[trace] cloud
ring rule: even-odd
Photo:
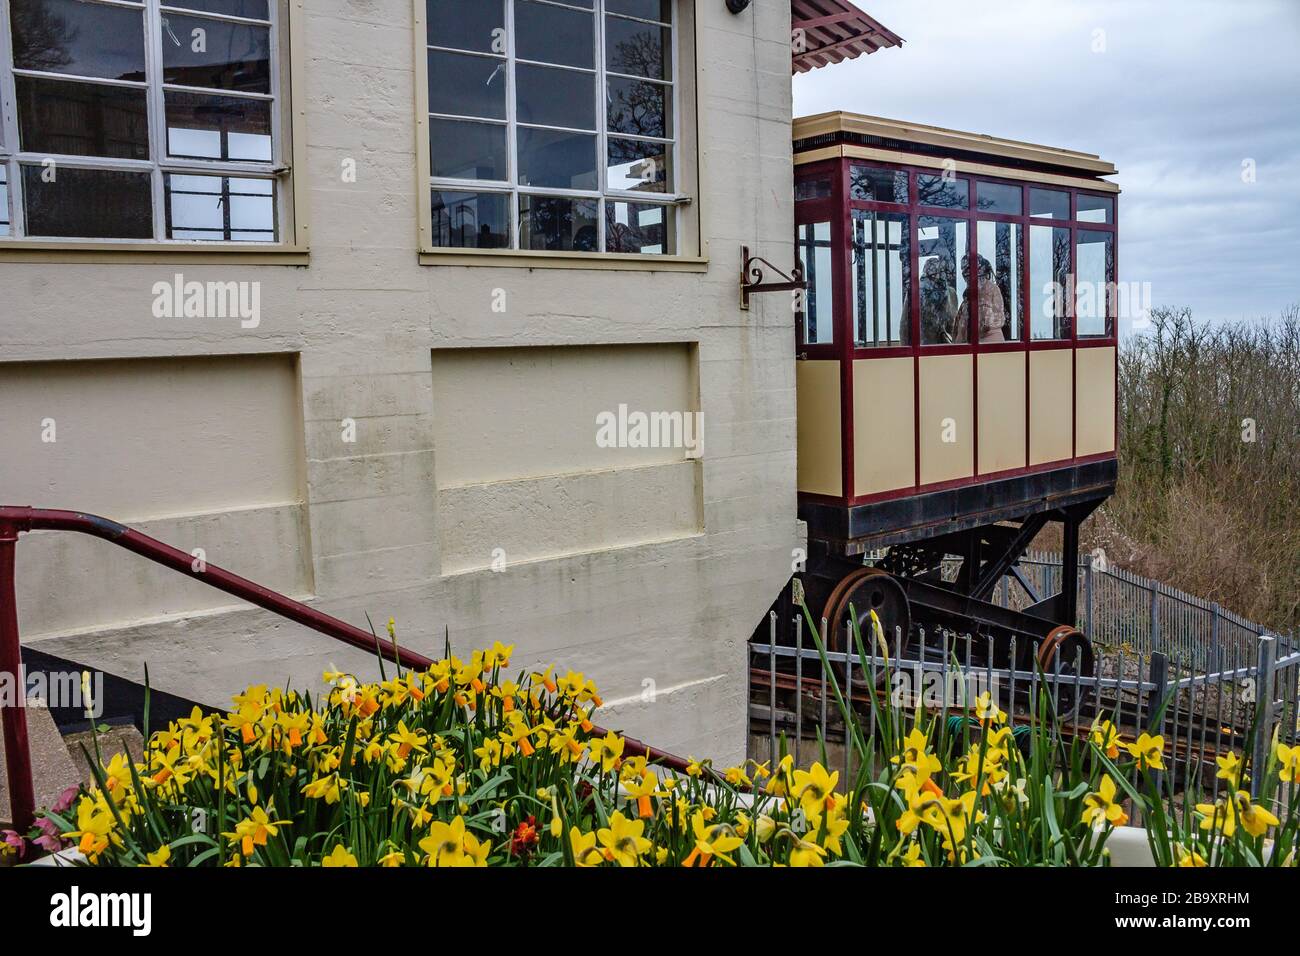
[[[1300,4],[1292,0],[1183,0],[861,0],[860,5],[905,40],[904,46],[795,77],[795,115],[842,109],[1094,152],[1118,166],[1120,187],[1120,280],[1152,283],[1153,305],[1190,305],[1200,317],[1217,320],[1272,315],[1300,299],[1300,29]],[[1253,162],[1255,182],[1243,181],[1244,161]]]

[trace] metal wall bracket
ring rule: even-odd
[[[740,280],[740,306],[742,310],[749,310],[751,294],[759,293],[804,290],[806,286],[802,263],[798,263],[789,274],[762,257],[750,255],[749,246],[742,246],[742,270]],[[763,265],[788,281],[782,282],[763,282],[765,275]]]

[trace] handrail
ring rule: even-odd
[[[19,534],[40,530],[77,532],[97,537],[163,566],[354,647],[379,654],[388,661],[414,669],[427,669],[434,661],[288,597],[210,563],[196,561],[192,555],[117,522],[84,512],[0,505],[0,674],[12,674],[15,687],[22,688],[21,653],[15,586],[16,546]],[[12,709],[1,707],[13,826],[22,835],[33,824],[35,809],[34,785],[25,713],[20,693]],[[653,749],[635,738],[624,737],[626,753],[643,757],[683,773],[689,764],[681,757]],[[595,726],[593,732],[602,735],[607,731]]]

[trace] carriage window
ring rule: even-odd
[[[1030,187],[1030,215],[1036,217],[1066,220],[1070,219],[1070,197],[1068,192]]]
[[[1113,224],[1114,218],[1114,200],[1110,197],[1090,195],[1079,192],[1077,196],[1077,220],[1083,222]]]
[[[1067,295],[1070,267],[1070,230],[1062,227],[1030,225],[1030,280],[1031,338],[1037,340],[1065,339],[1070,337],[1070,322],[1067,310]]]
[[[910,345],[910,240],[909,219],[905,214],[874,212],[855,209],[852,214],[852,242],[851,299],[855,323],[855,344],[859,347],[893,347]]]
[[[831,198],[832,192],[830,176],[820,176],[801,179],[796,182],[795,189],[795,201]]]
[[[966,178],[953,177],[946,174],[940,175],[918,174],[917,179],[918,204],[955,209],[967,209],[969,201],[969,182]]]
[[[809,345],[828,344],[834,341],[834,316],[831,235],[830,222],[825,221],[798,225],[799,256],[803,263],[807,282],[803,315],[803,343]]]
[[[964,344],[969,341],[966,299],[969,266],[967,221],[943,217],[920,216],[918,222],[917,233],[920,303],[921,345]]]
[[[908,175],[905,171],[882,169],[854,163],[850,169],[850,199],[856,201],[873,201],[905,204],[909,201],[908,190]]]
[[[977,182],[977,210],[983,212],[1012,215],[1022,215],[1022,188],[1018,186],[986,182]]]
[[[1113,234],[1106,232],[1079,229],[1076,256],[1076,314],[1079,337],[1110,336],[1113,310],[1107,308],[1113,273]]]
[[[978,291],[979,337],[980,343],[994,343],[1020,340],[1021,282],[1023,274],[1023,253],[1020,224],[982,221],[977,224],[979,287]]]

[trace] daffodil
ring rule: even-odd
[[[1294,746],[1279,743],[1275,750],[1275,756],[1279,764],[1279,774],[1282,781],[1292,783],[1300,783],[1300,745]]]
[[[1095,746],[1109,758],[1113,760],[1118,758],[1121,744],[1122,742],[1118,731],[1111,721],[1097,718],[1091,726],[1089,740]]]
[[[795,770],[793,775],[794,781],[794,796],[798,799],[801,806],[809,816],[821,814],[827,805],[828,800],[833,792],[839,777],[839,772],[829,773],[819,762],[815,762],[809,771]]]
[[[1145,770],[1149,769],[1164,770],[1163,756],[1165,744],[1163,736],[1159,735],[1154,736],[1144,732],[1139,737],[1135,743],[1127,745],[1128,752],[1137,760],[1139,769]]]
[[[570,844],[576,867],[588,867],[599,866],[605,862],[605,857],[597,847],[597,834],[593,832],[585,833],[575,826],[570,829]]]
[[[427,855],[428,866],[441,867],[485,866],[490,844],[480,841],[472,834],[467,831],[463,817],[458,815],[449,823],[435,820],[430,827],[430,835],[419,842],[419,846]]]
[[[257,846],[266,846],[269,837],[277,836],[279,828],[290,826],[285,822],[272,820],[266,810],[259,806],[254,808],[249,816],[236,824],[234,832],[224,834],[234,845],[238,845],[245,857],[251,856]]]
[[[597,837],[607,860],[618,863],[621,867],[634,867],[639,865],[640,859],[651,847],[652,843],[643,836],[645,824],[642,820],[629,821],[619,810],[610,815],[608,827],[597,830]]]
[[[702,814],[698,812],[693,815],[692,822],[695,844],[691,852],[683,862],[683,867],[708,866],[715,857],[729,864],[733,862],[729,854],[744,842],[728,824],[707,825]]]
[[[595,739],[591,743],[591,760],[598,765],[604,773],[608,773],[617,767],[625,746],[625,740],[612,731],[604,737]]]
[[[1216,778],[1228,781],[1235,786],[1241,783],[1240,776],[1242,769],[1242,762],[1237,753],[1231,751],[1225,755],[1215,757],[1218,768]]]
[[[1117,787],[1110,775],[1106,774],[1102,778],[1097,792],[1088,794],[1084,799],[1083,822],[1091,825],[1094,831],[1100,832],[1110,827],[1124,826],[1129,820],[1120,803],[1116,802]]]
[[[143,868],[167,868],[171,857],[171,846],[165,844],[154,852],[146,853],[147,863],[139,865]]]
[[[357,859],[341,843],[336,845],[330,854],[322,858],[321,866],[325,868],[356,868],[358,864]]]

